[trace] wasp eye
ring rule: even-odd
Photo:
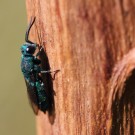
[[[28,53],[29,49],[28,46],[26,50]]]
[[[36,48],[32,46],[29,46],[26,48],[26,52],[30,54],[34,54]]]

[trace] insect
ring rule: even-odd
[[[45,90],[45,85],[41,76],[41,74],[55,72],[57,72],[57,70],[55,71],[43,71],[41,68],[40,64],[41,62],[39,58],[38,60],[38,55],[39,57],[41,50],[42,52],[43,47],[38,45],[39,44],[33,43],[33,42],[29,40],[29,33],[31,28],[35,21],[35,16],[32,20],[32,17],[31,20],[26,31],[25,38],[25,42],[21,47],[21,51],[22,55],[21,60],[21,67],[22,73],[23,73],[27,88],[28,96],[29,97],[31,106],[35,114],[38,114],[38,110],[44,111],[45,113],[48,108],[48,104],[49,106],[47,94]],[[35,52],[37,49],[38,47],[39,51],[35,54]]]

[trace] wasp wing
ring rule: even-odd
[[[26,80],[25,80],[27,88],[27,91],[29,102],[32,108],[34,113],[37,115],[38,113],[39,108],[38,107],[38,101],[37,97],[36,88],[31,86]]]

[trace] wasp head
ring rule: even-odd
[[[35,21],[35,16],[34,18],[32,17],[31,16],[31,20],[26,31],[25,38],[26,43],[21,46],[21,51],[23,55],[33,55],[35,52],[37,45],[28,39],[30,30]]]
[[[26,43],[21,46],[21,51],[23,55],[33,55],[35,52],[37,45],[35,44]]]

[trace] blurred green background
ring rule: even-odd
[[[20,56],[21,58],[20,47],[21,45],[24,41],[25,32],[27,25],[25,0],[14,0],[12,1],[0,0],[0,64],[1,62],[0,71],[0,135],[34,135],[36,134],[35,125],[35,120],[34,115],[29,105],[27,97],[26,88],[23,77],[21,73],[20,66]]]

